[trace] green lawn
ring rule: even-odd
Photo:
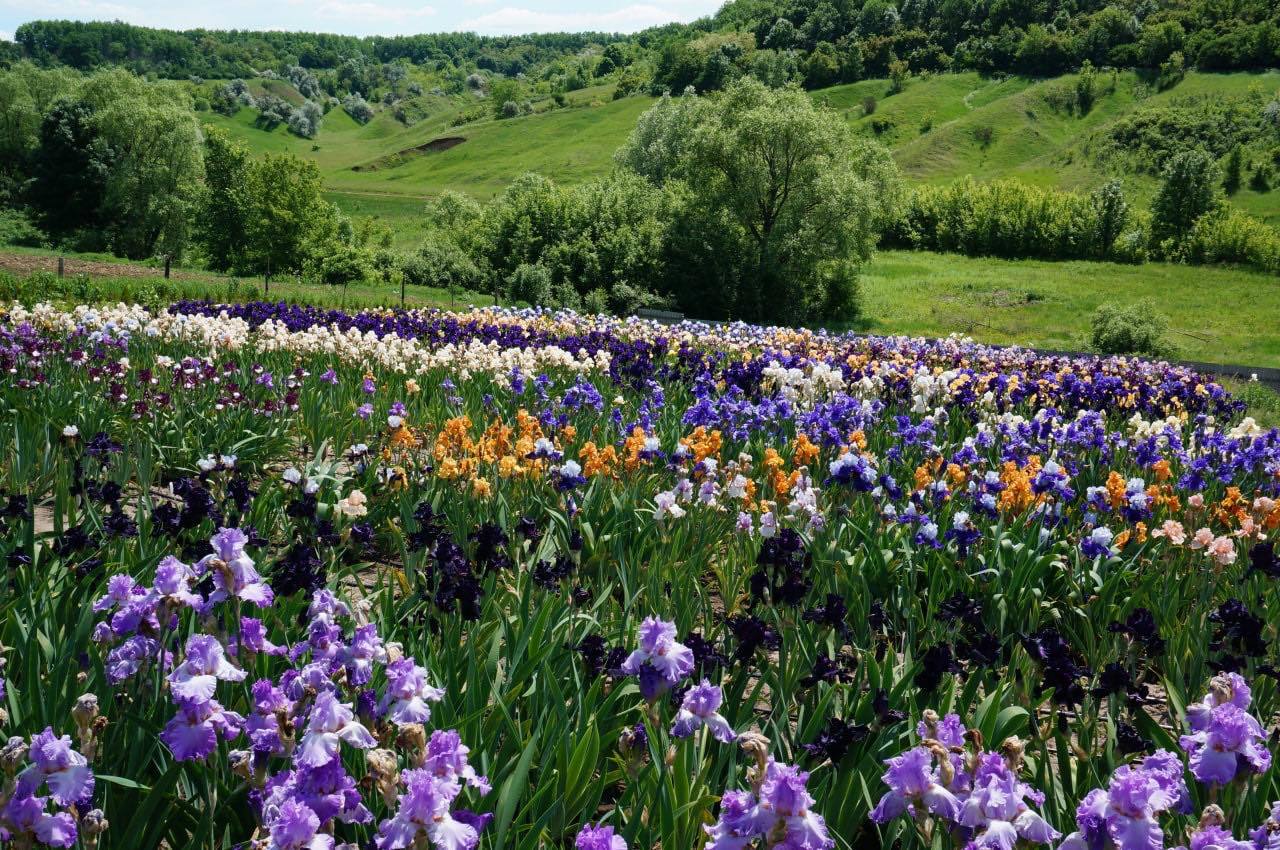
[[[1151,299],[1170,321],[1170,335],[1181,359],[1260,366],[1280,366],[1280,335],[1274,331],[1280,312],[1280,286],[1274,277],[1242,270],[1152,263],[1137,265],[1085,262],[1016,261],[921,252],[879,251],[863,276],[864,315],[858,329],[873,333],[935,336],[962,333],[984,342],[1073,350],[1085,348],[1092,313],[1101,303]]]

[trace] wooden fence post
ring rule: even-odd
[[[65,261],[64,257],[59,256],[57,263],[57,273],[59,278],[63,278],[65,273]]]

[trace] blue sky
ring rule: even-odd
[[[19,24],[36,19],[121,20],[135,24],[173,29],[204,28],[279,29],[333,32],[358,35],[388,35],[463,30],[492,34],[592,30],[629,32],[672,21],[687,21],[714,12],[724,0],[219,0],[215,2],[185,3],[159,0],[0,0],[0,38],[9,39]]]

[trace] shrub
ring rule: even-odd
[[[946,186],[918,186],[910,193],[901,213],[886,233],[886,244],[912,248],[1014,258],[1079,259],[1110,257],[1115,239],[1129,224],[1128,208],[1118,184],[1105,186],[1092,196],[1037,188],[1012,179],[982,183],[965,179]]]
[[[1241,211],[1224,206],[1198,219],[1180,247],[1179,259],[1192,263],[1239,263],[1267,272],[1280,272],[1280,231]]]
[[[35,226],[25,212],[9,209],[0,209],[0,245],[16,245],[30,247],[41,247],[46,243],[47,239],[44,233]]]
[[[865,96],[862,101],[862,110],[864,116],[874,114],[878,104],[877,99],[873,96]]]
[[[320,263],[320,275],[323,282],[333,285],[343,285],[365,279],[369,274],[373,260],[367,250],[347,245],[338,245],[332,254],[324,257]]]
[[[1075,98],[1080,114],[1085,115],[1090,111],[1095,101],[1097,89],[1096,71],[1090,61],[1085,60],[1080,69],[1075,88]]]
[[[1174,349],[1165,339],[1168,324],[1167,319],[1156,311],[1154,303],[1148,299],[1129,306],[1106,303],[1097,309],[1092,319],[1090,344],[1094,350],[1104,355],[1137,355],[1153,357],[1170,357]]]
[[[984,149],[990,146],[994,138],[994,128],[988,125],[981,125],[974,128],[973,135],[978,144]]]
[[[353,119],[362,124],[367,123],[374,117],[374,110],[359,93],[350,93],[342,100],[342,107]]]

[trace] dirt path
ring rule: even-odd
[[[98,261],[67,257],[64,262],[64,275],[84,274],[92,276],[125,277],[163,277],[163,269],[134,263]],[[0,252],[0,270],[20,275],[26,275],[38,271],[57,272],[58,257]],[[172,279],[206,279],[209,275],[173,270]]]

